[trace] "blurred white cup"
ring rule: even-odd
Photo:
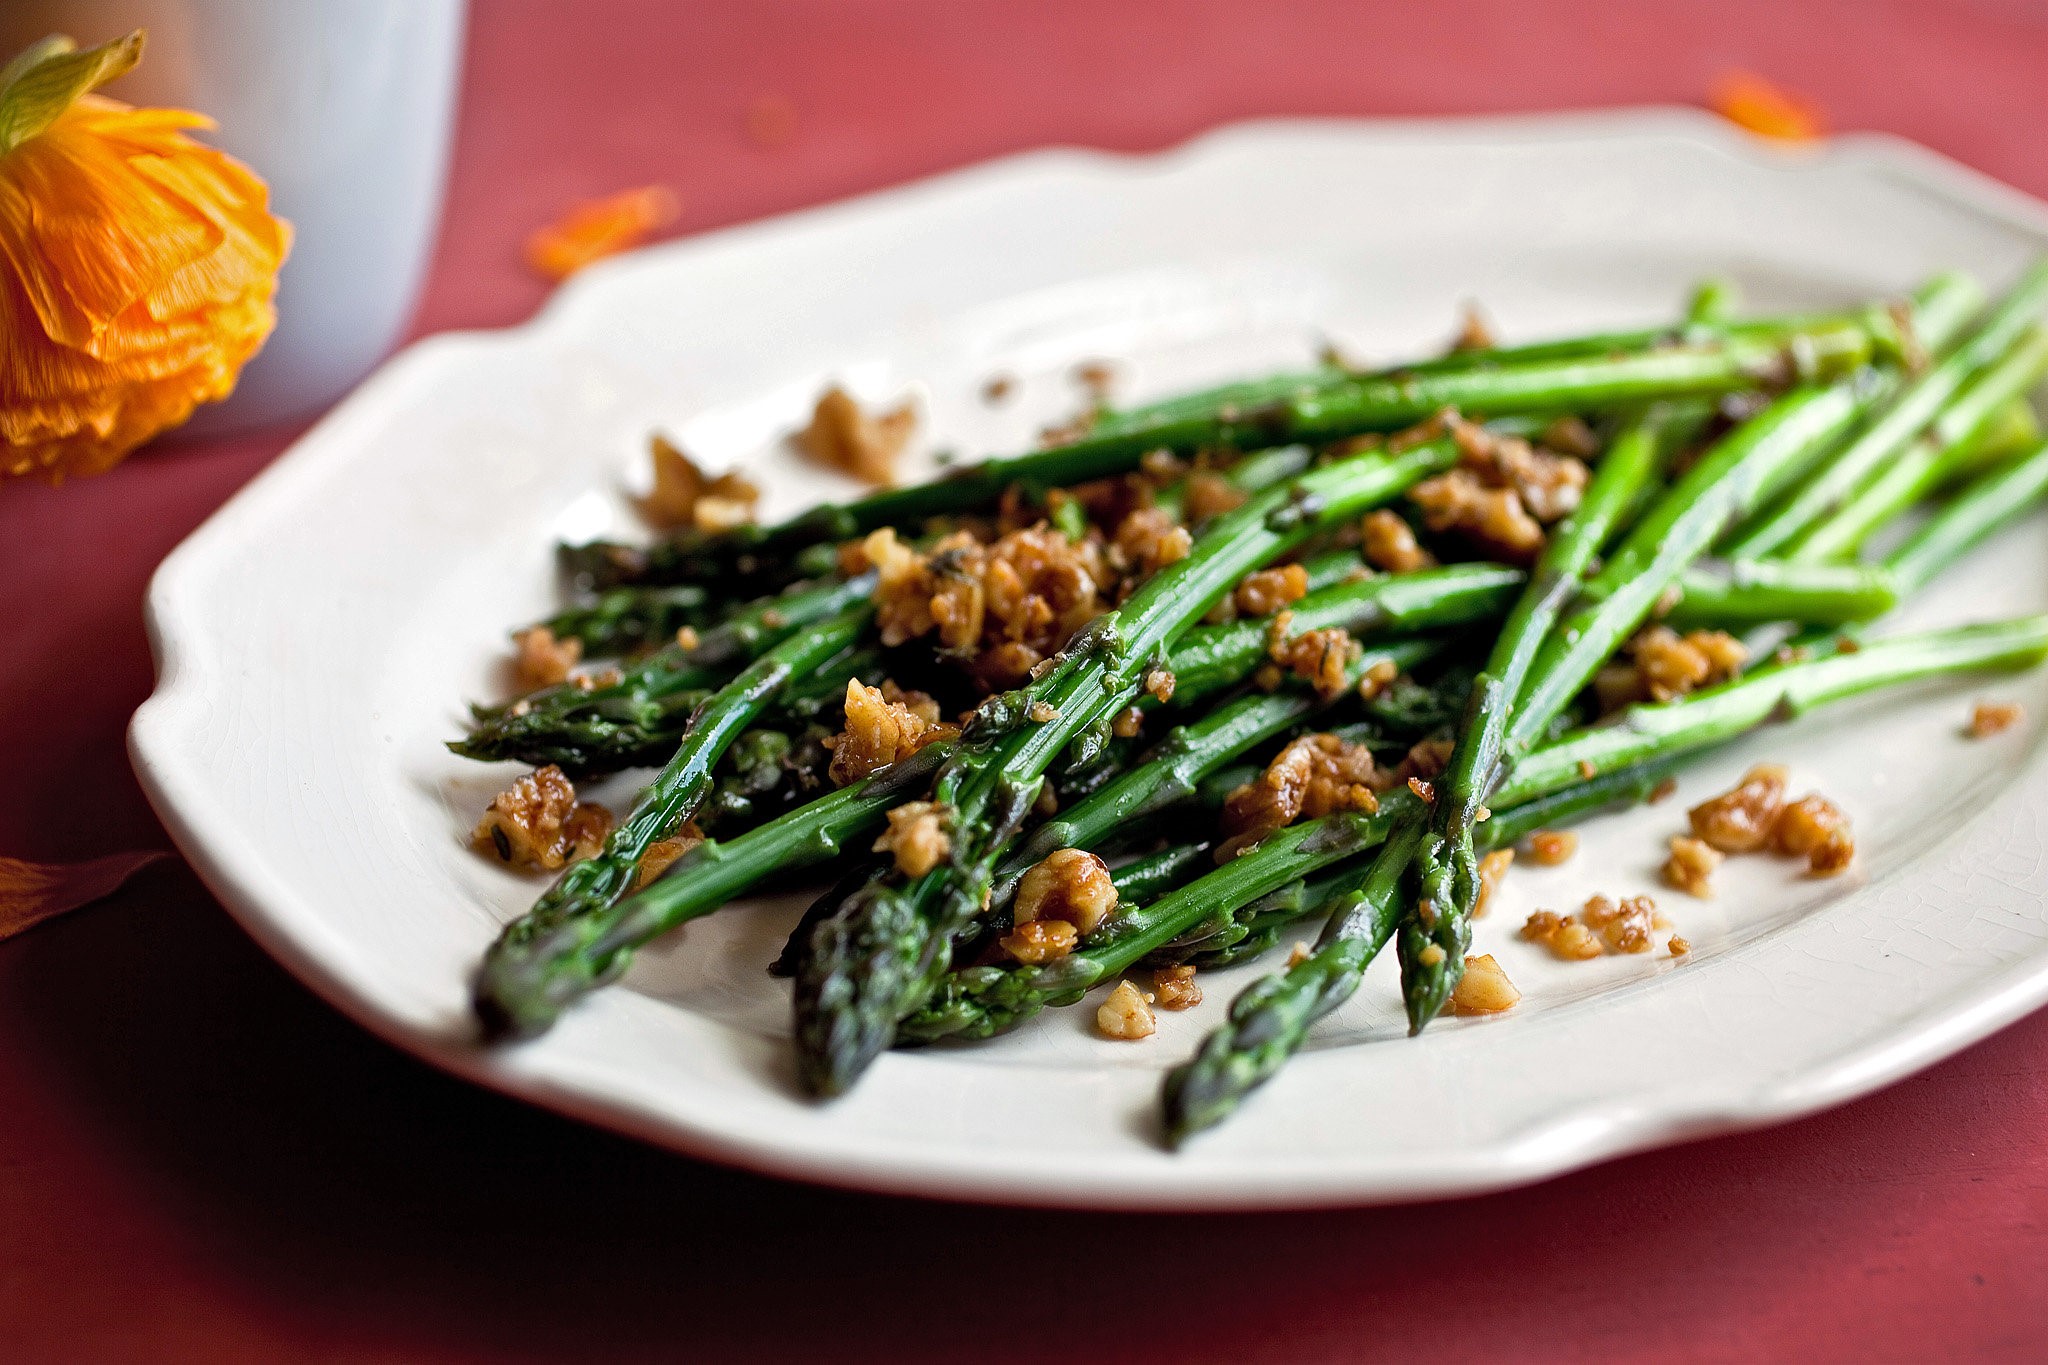
[[[434,241],[442,202],[461,58],[465,0],[0,0],[0,60],[49,33],[65,33],[87,47],[140,27],[149,30],[143,63],[107,92],[132,104],[188,107],[216,119],[219,131],[203,136],[255,168],[271,186],[273,210],[293,223],[295,239],[279,283],[277,328],[225,403],[198,411],[187,431],[217,432],[308,414],[332,402],[370,370],[398,339],[411,314]]]

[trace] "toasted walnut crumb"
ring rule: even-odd
[[[945,655],[962,660],[979,683],[993,691],[1015,686],[1106,606],[1101,590],[1110,577],[1098,538],[1075,541],[1041,523],[984,543],[964,531],[945,536],[925,554],[903,545],[887,527],[868,535],[861,553],[877,572],[877,622],[884,644],[892,647],[934,632]]]
[[[2018,703],[1977,702],[1973,708],[1968,731],[1969,737],[1976,739],[1986,738],[2003,732],[2024,718],[2024,707]]]
[[[502,862],[523,868],[555,871],[571,861],[593,856],[601,850],[612,825],[612,816],[604,806],[577,801],[574,786],[558,766],[549,764],[520,779],[495,797],[472,832],[472,841],[479,850],[491,852]]]
[[[907,445],[918,421],[915,406],[907,401],[880,415],[869,415],[845,389],[834,384],[817,399],[809,425],[796,435],[797,445],[813,460],[825,466],[842,470],[867,483],[881,486],[893,482],[895,461]]]
[[[1385,691],[1397,679],[1399,670],[1392,661],[1383,659],[1372,664],[1365,669],[1358,687],[1359,696],[1366,700],[1371,700]]]
[[[1433,805],[1435,798],[1435,791],[1432,783],[1421,778],[1411,776],[1407,781],[1407,787],[1416,798],[1427,805]]]
[[[1501,1013],[1519,1002],[1520,994],[1493,955],[1467,956],[1463,975],[1453,990],[1450,1001],[1452,1013],[1459,1015],[1475,1015]]]
[[[1146,673],[1143,684],[1144,690],[1156,700],[1162,704],[1170,702],[1174,694],[1176,681],[1175,675],[1167,670],[1154,668]]]
[[[1422,740],[1411,746],[1394,774],[1396,786],[1415,776],[1430,781],[1443,772],[1455,748],[1455,742],[1446,736]]]
[[[1361,524],[1362,552],[1366,560],[1377,568],[1393,573],[1405,573],[1428,567],[1437,561],[1420,546],[1409,523],[1391,510],[1379,509],[1366,515]]]
[[[1493,349],[1498,345],[1494,332],[1476,303],[1468,302],[1463,306],[1459,330],[1450,346],[1450,352],[1454,354]]]
[[[1265,617],[1306,595],[1309,582],[1306,569],[1297,563],[1256,571],[1245,578],[1235,589],[1232,599],[1237,610],[1242,616]]]
[[[515,668],[521,690],[532,690],[565,682],[582,654],[582,642],[574,637],[558,640],[548,627],[538,625],[516,633],[513,637],[517,650]]]
[[[686,651],[695,650],[701,645],[701,638],[699,633],[694,627],[686,625],[678,628],[675,637],[675,643],[678,648]]]
[[[1379,805],[1372,784],[1375,775],[1371,751],[1367,745],[1347,743],[1334,734],[1320,733],[1297,737],[1272,759],[1260,777],[1235,789],[1225,801],[1221,825],[1226,837],[1216,856],[1224,862],[1293,821],[1349,810],[1376,811]]]
[[[1597,436],[1584,420],[1576,416],[1568,415],[1555,419],[1545,427],[1538,441],[1545,448],[1586,461],[1599,453],[1600,445]]]
[[[887,681],[882,688],[868,687],[856,678],[848,681],[844,705],[844,729],[825,743],[834,751],[828,774],[837,785],[848,785],[911,754],[930,743],[957,733],[957,727],[939,722],[937,702],[923,693],[899,691]]]
[[[1080,934],[1074,925],[1060,920],[1040,920],[1020,924],[1009,934],[999,940],[999,945],[1013,960],[1030,965],[1040,965],[1069,955],[1078,943]]]
[[[1665,777],[1651,791],[1647,799],[1648,803],[1653,805],[1662,803],[1677,791],[1678,783],[1674,777]]]
[[[688,526],[705,531],[723,531],[752,520],[760,491],[738,473],[730,471],[710,479],[683,451],[658,434],[650,442],[653,477],[651,489],[637,504],[642,517],[654,526],[665,529]]]
[[[1028,719],[1034,724],[1044,724],[1059,718],[1060,713],[1058,709],[1042,701],[1034,701],[1027,710]]]
[[[1557,866],[1571,859],[1578,850],[1579,836],[1573,831],[1539,830],[1530,835],[1528,842],[1531,860],[1541,866]]]
[[[1538,910],[1528,917],[1519,933],[1523,939],[1543,945],[1556,957],[1565,960],[1584,960],[1601,955],[1603,949],[1599,937],[1575,916],[1558,914],[1547,910]]]
[[[1134,984],[1126,980],[1120,982],[1096,1010],[1096,1024],[1099,1032],[1112,1039],[1136,1040],[1151,1036],[1156,1032],[1156,1018],[1152,1009]]]
[[[1408,495],[1432,531],[1456,530],[1506,557],[1519,560],[1531,559],[1545,542],[1544,525],[1561,519],[1577,507],[1589,477],[1587,467],[1580,460],[1536,449],[1520,438],[1502,436],[1452,414],[1442,421],[1461,448],[1458,468],[1416,485]]]
[[[1672,956],[1679,957],[1690,953],[1692,946],[1688,940],[1680,936],[1674,935],[1668,940],[1667,949]]]
[[[1782,766],[1765,764],[1752,767],[1734,789],[1692,808],[1688,815],[1695,836],[1726,854],[1753,852],[1766,847],[1784,803],[1787,772]]]
[[[1361,654],[1362,648],[1348,632],[1337,627],[1308,631],[1289,639],[1287,633],[1293,618],[1292,612],[1282,611],[1273,616],[1268,631],[1268,654],[1271,660],[1311,685],[1323,701],[1333,700],[1347,688],[1349,664]]]
[[[1153,978],[1157,1006],[1161,1009],[1178,1012],[1199,1005],[1203,998],[1202,988],[1195,981],[1196,968],[1189,963],[1155,970]]]
[[[1582,779],[1589,781],[1598,776],[1598,768],[1591,760],[1581,759],[1577,765],[1577,769]]]
[[[1118,369],[1115,363],[1107,360],[1097,359],[1083,362],[1074,366],[1071,372],[1072,379],[1096,402],[1106,402],[1117,379]]]
[[[1204,471],[1190,475],[1187,481],[1183,504],[1186,518],[1190,524],[1198,524],[1241,506],[1247,499],[1247,493],[1224,477]]]
[[[1472,472],[1459,468],[1416,484],[1407,496],[1422,511],[1425,523],[1432,532],[1457,531],[1510,559],[1523,563],[1532,559],[1545,543],[1544,530],[1510,489],[1486,487]]]
[[[1162,508],[1147,506],[1132,510],[1119,522],[1111,544],[1111,563],[1124,572],[1148,576],[1163,567],[1186,558],[1192,545],[1192,536],[1186,528],[1175,523]]]
[[[1423,947],[1417,954],[1417,959],[1422,965],[1433,967],[1439,965],[1445,961],[1447,955],[1442,947],[1438,943],[1430,942]]]
[[[1483,916],[1486,912],[1491,897],[1505,877],[1514,860],[1515,852],[1511,847],[1488,852],[1479,860],[1478,871],[1480,885],[1472,912],[1475,917]]]
[[[1044,783],[1033,803],[1034,812],[1042,818],[1049,818],[1058,813],[1060,804],[1057,792],[1051,783]]]
[[[1811,794],[1785,806],[1778,816],[1773,831],[1773,842],[1778,852],[1791,856],[1807,857],[1811,871],[1818,875],[1832,875],[1846,868],[1853,858],[1854,844],[1847,816],[1829,800],[1816,794]]]
[[[1607,948],[1616,952],[1635,953],[1647,952],[1653,945],[1652,931],[1655,926],[1656,907],[1648,896],[1629,897],[1617,903],[1604,896],[1594,896],[1585,903],[1580,916],[1583,923],[1598,934]]]
[[[1665,884],[1698,898],[1712,898],[1714,894],[1711,878],[1713,873],[1725,856],[1702,839],[1675,834],[1669,841],[1669,855],[1660,872]]]
[[[1640,630],[1624,648],[1630,662],[1610,664],[1596,675],[1595,688],[1603,711],[1612,711],[1646,700],[1662,703],[1732,678],[1748,659],[1746,648],[1726,632],[1697,630],[1682,635],[1659,623]]]
[[[1119,902],[1107,864],[1095,854],[1072,847],[1056,850],[1024,873],[1019,883],[1012,917],[1019,925],[1041,919],[1059,920],[1072,924],[1081,935],[1092,932],[1104,922]]]
[[[634,886],[637,889],[659,878],[671,865],[691,849],[703,842],[704,837],[693,822],[688,824],[676,835],[656,842],[648,847],[637,864]]]
[[[1142,731],[1144,720],[1144,712],[1138,707],[1134,705],[1126,707],[1115,714],[1111,723],[1112,734],[1119,738],[1133,738]]]
[[[873,851],[892,853],[897,868],[907,877],[918,878],[930,872],[948,857],[951,851],[951,840],[945,829],[946,815],[943,806],[927,801],[908,802],[888,812],[888,829],[873,843]]]
[[[1314,954],[1307,941],[1297,940],[1291,947],[1286,966],[1290,968],[1296,966],[1310,958]]]
[[[1017,382],[1014,376],[1007,374],[996,374],[985,380],[980,391],[983,403],[993,406],[1002,403],[1013,394],[1017,386]]]

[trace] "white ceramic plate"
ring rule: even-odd
[[[1682,794],[1695,800],[1768,755],[1851,810],[1864,852],[1853,877],[1816,884],[1765,858],[1731,862],[1711,903],[1659,893],[1695,952],[1559,965],[1511,936],[1528,909],[1647,889],[1687,799],[1599,822],[1566,868],[1517,871],[1478,936],[1525,992],[1512,1014],[1402,1037],[1389,962],[1234,1121],[1175,1156],[1154,1141],[1155,1090],[1248,977],[1243,969],[1207,980],[1208,1002],[1138,1045],[1092,1037],[1089,1008],[1056,1012],[995,1045],[886,1056],[852,1098],[824,1107],[797,1097],[786,1057],[786,990],[762,973],[798,905],[743,904],[685,929],[537,1043],[485,1052],[470,1041],[464,985],[479,953],[537,889],[466,852],[464,832],[507,775],[446,756],[467,698],[500,694],[505,631],[550,603],[555,539],[630,527],[622,495],[658,427],[714,466],[738,462],[766,486],[771,514],[850,491],[778,447],[823,382],[836,376],[874,399],[914,388],[941,443],[967,454],[1018,448],[1077,402],[1066,369],[1091,356],[1126,362],[1127,398],[1307,361],[1325,334],[1363,355],[1411,354],[1445,339],[1461,301],[1477,298],[1509,338],[1668,319],[1699,276],[1733,275],[1756,307],[1820,306],[1893,290],[1951,265],[2003,287],[2048,235],[2042,206],[1907,144],[1863,136],[1788,155],[1696,114],[1672,111],[1476,122],[1273,124],[1232,129],[1155,158],[1051,151],[644,253],[590,270],[526,327],[425,341],[392,362],[165,561],[149,596],[161,681],[131,732],[139,775],[186,855],[255,937],[335,1004],[386,1038],[460,1075],[683,1151],[784,1174],[880,1189],[1030,1203],[1171,1208],[1287,1206],[1414,1198],[1498,1188],[1661,1142],[1789,1117],[1852,1097],[1953,1052],[2048,998],[2048,918],[2043,908],[2048,780],[2035,723],[1987,742],[1959,737],[1971,698],[1996,694],[2048,715],[2043,677],[2009,678],[1835,710],[1702,763]],[[2048,608],[2048,535],[2034,522],[1981,552],[1902,615],[1914,625]],[[1017,401],[991,409],[978,390],[997,371],[1023,378]]]

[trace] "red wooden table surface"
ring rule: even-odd
[[[1922,1076],[1824,1117],[1613,1163],[1525,1191],[1451,1204],[1369,1211],[1189,1218],[1030,1213],[864,1197],[766,1181],[673,1158],[468,1088],[388,1050],[318,1003],[250,944],[184,867],[167,861],[103,904],[0,945],[0,1354],[12,1359],[876,1358],[1309,1361],[1386,1358],[2041,1358],[2048,1353],[2048,1016],[2027,1021]],[[517,263],[523,233],[575,197],[661,180],[682,191],[685,231],[735,222],[1051,141],[1151,150],[1228,119],[1271,114],[1409,114],[1694,101],[1724,67],[1749,66],[1818,97],[1842,127],[1892,129],[2048,196],[2048,2],[1796,3],[1415,4],[1041,0],[477,1],[447,222],[417,331],[515,323],[545,296]],[[0,853],[62,858],[166,843],[128,772],[122,729],[151,682],[138,602],[155,562],[289,440],[277,433],[151,451],[99,482],[0,489]],[[799,135],[773,151],[744,137],[744,109],[771,92],[799,109]]]

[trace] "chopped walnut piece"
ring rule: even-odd
[[[1313,955],[1313,951],[1306,941],[1298,940],[1291,946],[1286,966],[1291,968],[1307,960]]]
[[[1407,787],[1415,797],[1426,805],[1433,805],[1435,798],[1435,792],[1433,783],[1418,777],[1412,777],[1407,778]]]
[[[1111,563],[1144,578],[1165,566],[1186,558],[1192,545],[1192,536],[1186,528],[1175,523],[1165,510],[1157,507],[1141,507],[1130,512],[1119,523],[1112,541]]]
[[[1364,671],[1358,687],[1360,698],[1371,701],[1386,690],[1399,676],[1399,669],[1391,660],[1381,659],[1368,666]]]
[[[894,463],[906,446],[918,420],[915,407],[909,400],[880,415],[870,415],[839,385],[828,388],[816,402],[810,422],[795,438],[799,447],[817,463],[844,471],[872,485],[887,485],[894,481]]]
[[[547,626],[537,625],[516,633],[513,637],[517,650],[515,669],[521,690],[529,691],[562,683],[568,679],[571,671],[582,655],[582,642],[574,637],[558,640]]]
[[[1758,765],[1751,768],[1736,787],[1691,809],[1688,816],[1695,836],[1724,853],[1750,853],[1766,847],[1785,801],[1787,771],[1780,765]]]
[[[1098,1007],[1095,1018],[1098,1031],[1107,1037],[1123,1040],[1136,1040],[1151,1036],[1156,1032],[1156,1018],[1151,1007],[1133,983],[1124,979]]]
[[[1195,981],[1196,969],[1191,963],[1155,969],[1153,977],[1157,1008],[1177,1012],[1198,1006],[1203,1000],[1202,988]]]
[[[1030,965],[1040,965],[1070,955],[1079,940],[1079,931],[1072,924],[1058,920],[1042,920],[1018,924],[1013,932],[999,939],[999,945],[1013,960]]]
[[[1097,359],[1083,362],[1074,366],[1071,372],[1072,379],[1097,403],[1106,402],[1117,379],[1118,369],[1115,363],[1107,360]]]
[[[690,527],[705,531],[723,531],[752,520],[760,494],[757,487],[732,470],[710,479],[686,454],[658,433],[649,441],[653,473],[651,491],[637,502],[642,518],[659,529]]]
[[[1309,582],[1306,569],[1298,563],[1253,572],[1237,585],[1232,599],[1237,610],[1242,616],[1257,617],[1267,616],[1307,595]]]
[[[699,632],[693,626],[685,625],[678,628],[674,638],[675,645],[681,650],[688,651],[697,649],[702,642]]]
[[[1198,524],[1241,506],[1247,499],[1247,493],[1225,478],[1212,472],[1202,471],[1189,476],[1183,501],[1184,514],[1189,524]]]
[[[1656,909],[1653,901],[1647,896],[1628,897],[1617,904],[1606,896],[1594,896],[1586,902],[1579,914],[1582,922],[1599,935],[1608,950],[1627,953],[1647,952],[1653,945],[1651,932],[1655,925]]]
[[[1381,508],[1367,514],[1361,524],[1363,558],[1377,568],[1392,573],[1406,573],[1435,565],[1436,559],[1420,546],[1409,523],[1393,511]]]
[[[1475,918],[1485,915],[1491,897],[1496,890],[1514,861],[1515,851],[1511,848],[1493,850],[1481,857],[1478,864],[1479,890],[1475,900],[1472,913]]]
[[[984,403],[992,406],[1002,403],[1013,394],[1018,384],[1014,376],[999,373],[991,376],[982,384],[981,397]]]
[[[855,678],[848,681],[844,705],[844,729],[824,743],[834,751],[828,774],[837,785],[846,786],[919,750],[927,744],[958,733],[955,726],[938,722],[938,703],[922,692],[903,692],[887,681],[882,688],[868,687]]]
[[[1490,488],[1468,469],[1458,468],[1414,485],[1407,496],[1422,512],[1426,526],[1433,532],[1457,531],[1512,560],[1523,562],[1532,560],[1545,543],[1544,530],[1510,489]]]
[[[1147,672],[1143,681],[1143,689],[1162,705],[1171,701],[1175,691],[1176,679],[1174,674],[1164,669],[1155,668]]]
[[[1071,635],[1106,608],[1101,589],[1111,575],[1098,538],[1076,542],[1040,523],[983,543],[965,530],[945,536],[925,554],[903,545],[887,527],[870,534],[862,544],[861,557],[877,571],[877,623],[884,644],[892,647],[935,632],[943,653],[964,660],[978,682],[993,691],[1021,684],[1041,661],[1064,647]]]
[[[1562,915],[1546,910],[1539,910],[1528,916],[1519,934],[1523,939],[1543,945],[1556,957],[1563,960],[1583,960],[1598,956],[1603,952],[1601,941],[1590,928],[1573,915]]]
[[[1059,718],[1060,713],[1058,709],[1042,701],[1034,701],[1027,710],[1027,719],[1034,724],[1044,724]]]
[[[1682,635],[1661,624],[1653,624],[1638,632],[1623,649],[1631,662],[1610,664],[1596,675],[1595,687],[1604,713],[1645,700],[1667,702],[1700,688],[1729,680],[1741,669],[1748,657],[1745,647],[1733,637],[1721,631],[1695,630]]]
[[[1692,946],[1688,940],[1678,935],[1674,935],[1667,941],[1667,949],[1673,957],[1685,956],[1690,953]]]
[[[1119,902],[1107,864],[1095,854],[1077,848],[1059,848],[1025,872],[1018,883],[1012,919],[1020,925],[1043,919],[1065,921],[1084,935],[1100,927]]]
[[[1539,444],[1551,450],[1582,460],[1588,460],[1599,453],[1600,445],[1596,435],[1583,419],[1572,415],[1557,417],[1546,426],[1539,439]]]
[[[1494,332],[1476,303],[1467,302],[1462,309],[1460,327],[1450,346],[1451,353],[1455,354],[1474,351],[1494,349],[1498,344]]]
[[[1660,804],[1676,792],[1678,785],[1677,780],[1672,777],[1666,777],[1655,786],[1647,798],[1647,803],[1652,805]]]
[[[891,853],[897,867],[906,877],[917,878],[931,871],[947,858],[951,851],[951,840],[945,829],[946,815],[943,806],[927,801],[908,802],[888,812],[888,829],[873,843],[873,851]]]
[[[1500,1013],[1510,1008],[1520,1000],[1520,993],[1491,954],[1466,957],[1464,973],[1452,992],[1450,1003],[1453,1015],[1474,1015]]]
[[[1977,702],[1973,708],[1967,734],[1974,739],[1986,738],[2003,732],[2024,718],[2024,707],[2018,703]]]
[[[1660,872],[1665,884],[1698,898],[1712,898],[1714,894],[1711,877],[1725,855],[1701,839],[1676,834],[1669,839],[1669,855]]]
[[[1286,635],[1293,618],[1292,612],[1282,611],[1273,617],[1267,633],[1269,658],[1312,686],[1323,701],[1333,700],[1347,688],[1347,668],[1363,649],[1347,631],[1336,627],[1310,631],[1291,638]]]
[[[1818,875],[1832,875],[1846,868],[1853,857],[1854,845],[1848,817],[1826,797],[1810,794],[1785,806],[1776,819],[1772,836],[1776,851],[1790,856],[1807,857],[1811,871]]]
[[[1218,862],[1227,861],[1294,820],[1351,810],[1376,811],[1379,805],[1371,782],[1375,774],[1369,746],[1347,743],[1334,734],[1320,733],[1296,737],[1273,759],[1259,777],[1231,792],[1225,803],[1221,824],[1226,837],[1217,854]]]
[[[1580,837],[1574,832],[1567,830],[1540,830],[1530,834],[1528,842],[1531,861],[1540,866],[1557,866],[1569,860],[1576,854]]]
[[[646,849],[636,866],[635,889],[655,881],[675,862],[691,849],[703,842],[704,836],[692,821],[675,835],[655,842]]]
[[[1442,773],[1455,747],[1455,741],[1446,737],[1436,737],[1422,740],[1411,746],[1402,762],[1394,771],[1392,785],[1400,785],[1414,778],[1431,781]]]
[[[1144,721],[1144,713],[1139,707],[1132,705],[1124,708],[1115,714],[1111,723],[1112,734],[1119,738],[1132,738],[1141,733]]]
[[[521,778],[495,797],[472,832],[472,843],[481,850],[491,851],[500,861],[522,868],[555,871],[574,860],[591,857],[601,850],[613,820],[605,806],[577,801],[574,786],[558,766],[549,764]]]

